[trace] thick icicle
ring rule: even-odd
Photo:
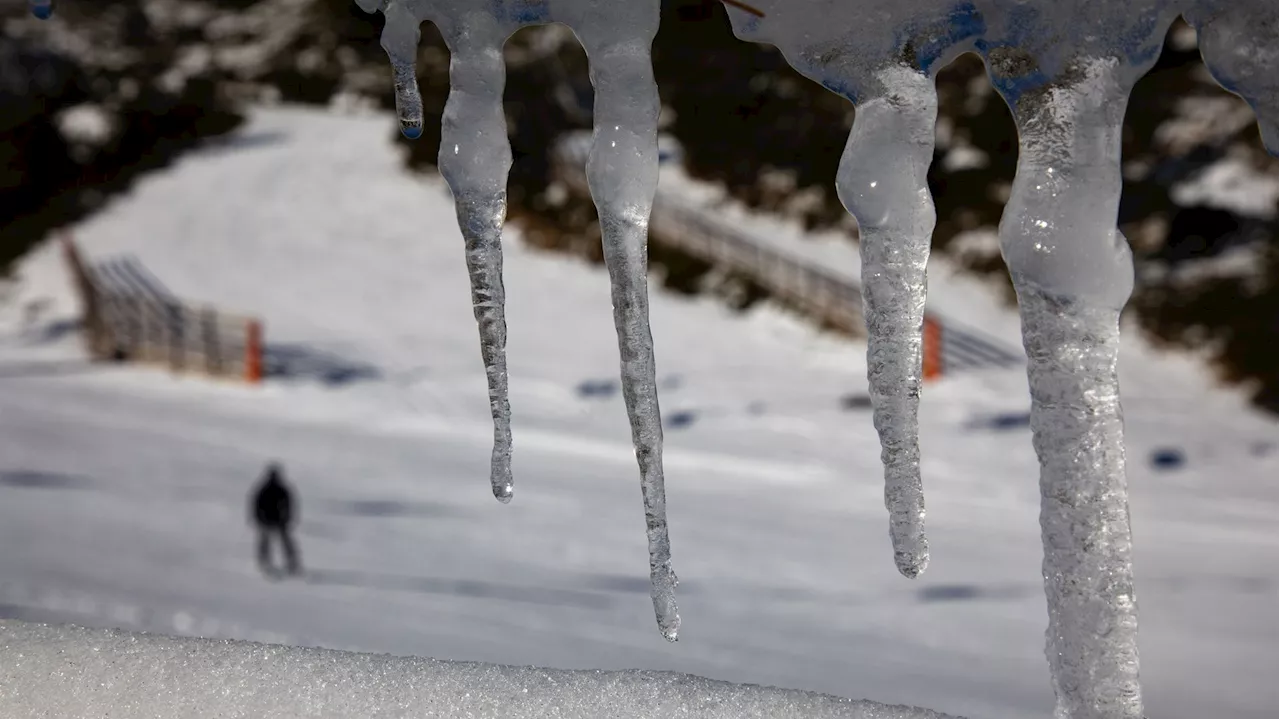
[[[839,167],[837,190],[844,205],[859,221],[863,295],[868,336],[868,376],[874,423],[880,437],[885,475],[885,503],[890,515],[890,532],[897,568],[911,579],[925,570],[929,556],[924,527],[925,512],[918,441],[918,409],[921,386],[922,343],[925,297],[925,274],[935,216],[926,178],[933,153],[937,98],[931,78],[910,68],[895,65],[880,73],[879,94],[860,101],[850,136]]]
[[[922,337],[925,297],[925,273],[935,216],[926,178],[933,154],[937,99],[932,74],[970,44],[983,27],[974,7],[963,2],[951,7],[932,0],[901,0],[891,8],[870,9],[861,3],[800,2],[777,0],[759,0],[748,7],[728,2],[735,32],[741,38],[775,44],[799,72],[857,104],[856,118],[835,180],[839,197],[859,222],[865,316],[868,335],[868,376],[875,426],[880,436],[894,560],[901,574],[914,578],[924,571],[929,559],[918,438],[918,411],[922,378]]]
[[[649,50],[658,26],[658,3],[652,2],[627,3],[609,7],[607,17],[584,12],[583,23],[573,25],[586,48],[595,96],[593,140],[587,164],[587,179],[599,213],[605,261],[611,278],[613,307],[621,361],[621,377],[637,460],[640,467],[650,563],[652,601],[661,632],[669,641],[676,641],[680,624],[674,592],[678,580],[671,567],[662,458],[663,436],[656,384],[654,351],[649,322],[647,287],[647,229],[658,177],[657,130],[659,103]]]
[[[1134,285],[1130,248],[1115,226],[1121,186],[1120,147],[1124,112],[1132,85],[1154,62],[1171,17],[1135,3],[1127,17],[1090,16],[1101,37],[1117,38],[1127,30],[1139,41],[1100,47],[1053,46],[1033,55],[1034,47],[993,42],[983,49],[993,81],[1013,110],[1021,141],[1017,174],[1000,227],[1001,248],[1018,294],[1032,400],[1031,426],[1041,469],[1043,571],[1049,614],[1046,645],[1059,717],[1074,719],[1142,719],[1143,705],[1138,678],[1137,607],[1133,580],[1122,419],[1116,368],[1119,346],[1118,317]],[[1009,34],[1054,36],[1050,20],[1042,24],[1028,22]]]

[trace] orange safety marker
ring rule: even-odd
[[[262,323],[257,320],[249,320],[246,325],[245,366],[245,378],[247,382],[254,384],[260,383],[262,379]]]
[[[941,324],[929,314],[924,317],[923,334],[922,361],[922,374],[925,381],[935,380],[943,375],[943,330]]]

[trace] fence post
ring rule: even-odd
[[[930,381],[941,377],[944,371],[943,360],[943,327],[932,315],[925,314],[923,329],[922,366],[922,373],[925,381]]]
[[[170,368],[175,371],[183,369],[185,364],[185,312],[183,307],[174,303],[166,304],[167,323],[169,327],[169,360]]]
[[[222,361],[221,344],[218,332],[218,320],[216,311],[211,308],[205,308],[201,314],[202,328],[202,353],[204,360],[204,368],[206,373],[212,376],[220,376],[222,372]]]
[[[263,369],[262,364],[262,324],[259,320],[251,319],[246,324],[245,363],[245,378],[247,382],[256,384],[261,382]]]
[[[102,354],[103,332],[100,299],[96,288],[82,259],[74,241],[69,233],[64,233],[60,237],[65,259],[70,268],[76,289],[81,301],[84,313],[82,322],[85,333],[86,344],[92,357],[101,360]]]
[[[141,295],[134,295],[135,304],[134,308],[137,313],[138,325],[137,342],[135,348],[135,355],[138,360],[146,362],[151,360],[151,336],[152,328],[149,319],[150,312]]]

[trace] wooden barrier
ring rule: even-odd
[[[100,361],[126,361],[164,365],[175,371],[197,372],[214,377],[235,378],[258,384],[263,378],[263,334],[261,320],[225,313],[211,307],[193,305],[171,297],[109,287],[100,282],[69,235],[60,239],[81,305],[85,340],[90,357]]]

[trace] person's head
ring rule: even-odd
[[[267,482],[278,483],[283,481],[284,472],[282,466],[279,462],[273,461],[267,465]]]

